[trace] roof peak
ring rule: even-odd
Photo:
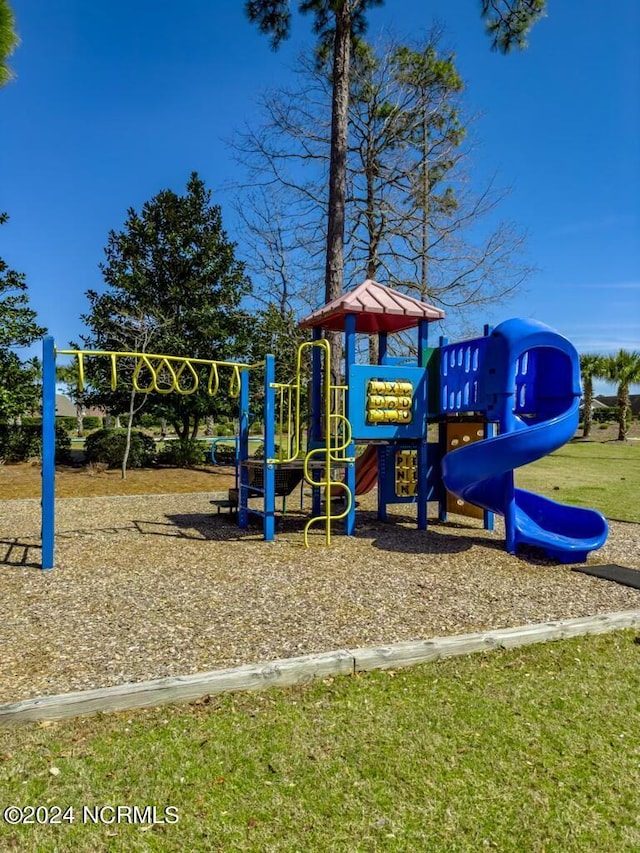
[[[370,334],[380,332],[395,332],[414,327],[422,320],[430,322],[444,318],[444,311],[372,279],[366,279],[354,288],[341,294],[335,299],[314,311],[300,323],[301,328],[318,326],[331,330],[343,330],[346,316],[350,314],[356,314],[356,331]]]

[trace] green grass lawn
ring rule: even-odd
[[[640,649],[630,631],[440,662],[404,671],[371,673],[357,678],[338,678],[304,688],[230,696],[183,708],[168,708],[0,731],[0,792],[2,804],[74,806],[75,823],[52,826],[11,827],[0,821],[0,849],[43,852],[119,850],[196,851],[475,851],[638,851],[640,845],[640,696],[637,690]],[[122,824],[86,825],[80,820],[81,806],[156,805],[159,817],[167,805],[177,808],[178,822],[147,827]]]
[[[40,853],[112,851],[378,851],[470,851],[570,853],[640,851],[640,694],[637,689],[640,651],[634,632],[628,631],[434,663],[399,672],[374,672],[355,678],[328,679],[310,687],[222,697],[190,705],[0,730],[0,849]],[[640,522],[640,446],[576,441],[516,473],[517,484],[564,502],[599,508],[608,518]],[[154,806],[160,819],[167,805],[177,809],[178,823],[139,824],[82,822],[82,806],[105,806],[104,819],[112,822],[115,806]],[[13,805],[50,806],[74,807],[73,821],[54,826],[11,826],[2,819],[3,808]]]
[[[550,497],[564,503],[596,508],[609,519],[640,523],[640,442],[633,445],[614,442],[601,443],[574,441],[554,453],[516,471],[515,479],[518,486]]]

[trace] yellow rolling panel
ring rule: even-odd
[[[366,411],[368,424],[410,424],[412,420],[412,408],[414,387],[411,382],[397,381],[371,380],[367,384]]]
[[[395,491],[397,497],[414,497],[417,493],[418,478],[417,471],[417,452],[413,449],[398,451],[395,455]]]

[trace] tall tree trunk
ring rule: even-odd
[[[121,478],[126,480],[127,467],[131,444],[131,435],[135,410],[135,397],[136,393],[133,388],[130,393],[129,408],[127,415],[125,446],[121,468]]]
[[[584,383],[583,406],[583,438],[589,437],[592,425],[593,391],[593,381],[591,376],[584,376]]]
[[[346,181],[348,127],[349,81],[352,15],[350,0],[344,0],[335,11],[335,40],[334,44],[331,140],[325,282],[325,302],[329,302],[341,295],[343,290]],[[340,333],[328,331],[327,336],[331,349],[331,371],[333,384],[340,384],[342,352]]]
[[[378,272],[378,256],[379,234],[375,214],[375,178],[376,166],[375,157],[371,156],[372,147],[369,139],[366,162],[366,216],[368,239],[368,256],[366,274],[367,279],[375,280]],[[369,364],[378,364],[378,338],[376,334],[371,334],[368,340]]]
[[[422,179],[423,207],[422,213],[421,254],[421,294],[423,301],[427,301],[428,289],[428,263],[429,229],[430,187],[430,182],[428,152],[429,128],[426,91],[423,95],[424,100],[423,107],[423,146]]]
[[[76,432],[78,437],[83,437],[83,419],[85,408],[81,403],[76,403]]]
[[[368,351],[369,363],[373,365],[377,365],[379,357],[378,338],[377,334],[371,334],[368,338]]]
[[[180,426],[176,430],[179,439],[184,440],[189,437],[190,419],[189,414],[183,414],[181,420]]]
[[[618,389],[618,417],[619,431],[617,441],[625,441],[627,436],[627,415],[629,407],[629,385],[622,383]]]

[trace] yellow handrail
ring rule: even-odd
[[[270,463],[277,464],[289,463],[297,459],[300,455],[302,427],[301,408],[302,373],[302,358],[304,349],[320,345],[323,349],[325,343],[328,348],[328,343],[324,339],[319,341],[305,342],[298,347],[295,369],[295,380],[291,383],[272,383],[271,387],[279,391],[280,403],[279,423],[281,436],[284,435],[284,422],[285,392],[287,399],[287,422],[293,434],[293,442],[290,441],[288,454],[283,454],[281,448],[278,458],[266,460]],[[295,405],[292,412],[292,395],[295,395]]]

